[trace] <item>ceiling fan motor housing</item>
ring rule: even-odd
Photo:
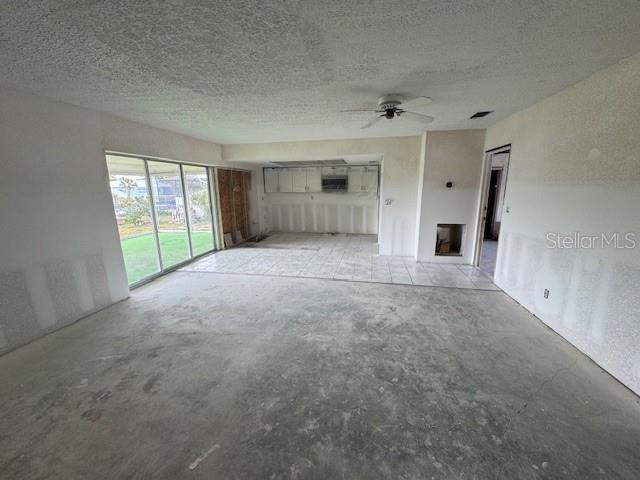
[[[361,129],[367,129],[384,118],[391,120],[397,117],[404,116],[406,119],[424,124],[428,124],[434,120],[432,117],[419,113],[415,113],[411,111],[406,111],[403,107],[412,109],[416,101],[422,105],[430,103],[431,99],[427,97],[417,97],[405,104],[403,96],[398,94],[383,95],[378,100],[378,108],[374,111],[379,114],[368,123],[361,127]],[[412,107],[408,104],[413,102]]]
[[[378,103],[380,109],[385,111],[392,110],[398,107],[403,101],[403,97],[400,95],[386,95],[379,98]]]

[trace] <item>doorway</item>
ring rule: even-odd
[[[476,248],[475,263],[483,272],[492,277],[494,276],[500,238],[500,234],[506,189],[511,146],[507,145],[486,152],[482,178],[482,186]]]

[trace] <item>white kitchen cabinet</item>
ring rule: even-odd
[[[362,193],[362,185],[363,173],[364,167],[357,166],[353,166],[348,168],[348,193]]]
[[[294,168],[290,169],[292,177],[292,192],[303,193],[308,191],[307,186],[307,168]]]
[[[293,192],[293,169],[289,168],[281,168],[278,172],[278,191],[282,193],[288,193]]]
[[[378,166],[374,167],[364,167],[362,183],[363,191],[369,193],[377,193],[378,189]]]
[[[322,191],[321,172],[321,167],[310,167],[306,168],[306,172],[307,192],[312,193],[318,193]]]
[[[378,187],[378,167],[360,166],[349,167],[348,180],[348,193],[377,193]]]
[[[274,193],[278,192],[278,169],[274,168],[266,168],[262,171],[264,171],[264,179],[265,193]]]
[[[281,168],[264,168],[264,177],[265,193],[322,193],[322,176],[334,177],[348,176],[348,193],[378,193],[379,166],[331,166],[329,167],[303,167]]]

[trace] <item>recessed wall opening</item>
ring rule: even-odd
[[[437,224],[437,234],[435,255],[440,256],[462,256],[463,254],[462,248],[466,227],[464,224]]]
[[[372,154],[355,159],[350,158],[351,164],[343,165],[300,167],[263,167],[264,186],[267,221],[272,232],[292,232],[356,234],[377,235],[379,226],[381,179],[381,156]],[[376,164],[364,164],[368,158],[379,158]]]

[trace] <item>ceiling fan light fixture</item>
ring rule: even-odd
[[[403,96],[398,94],[391,94],[382,96],[378,100],[378,108],[370,111],[380,114],[375,118],[360,128],[365,129],[369,128],[383,118],[390,120],[404,116],[406,119],[423,124],[431,123],[434,119],[433,117],[412,111],[416,106],[424,106],[429,104],[432,100],[428,97],[416,97],[408,102],[404,102]]]

